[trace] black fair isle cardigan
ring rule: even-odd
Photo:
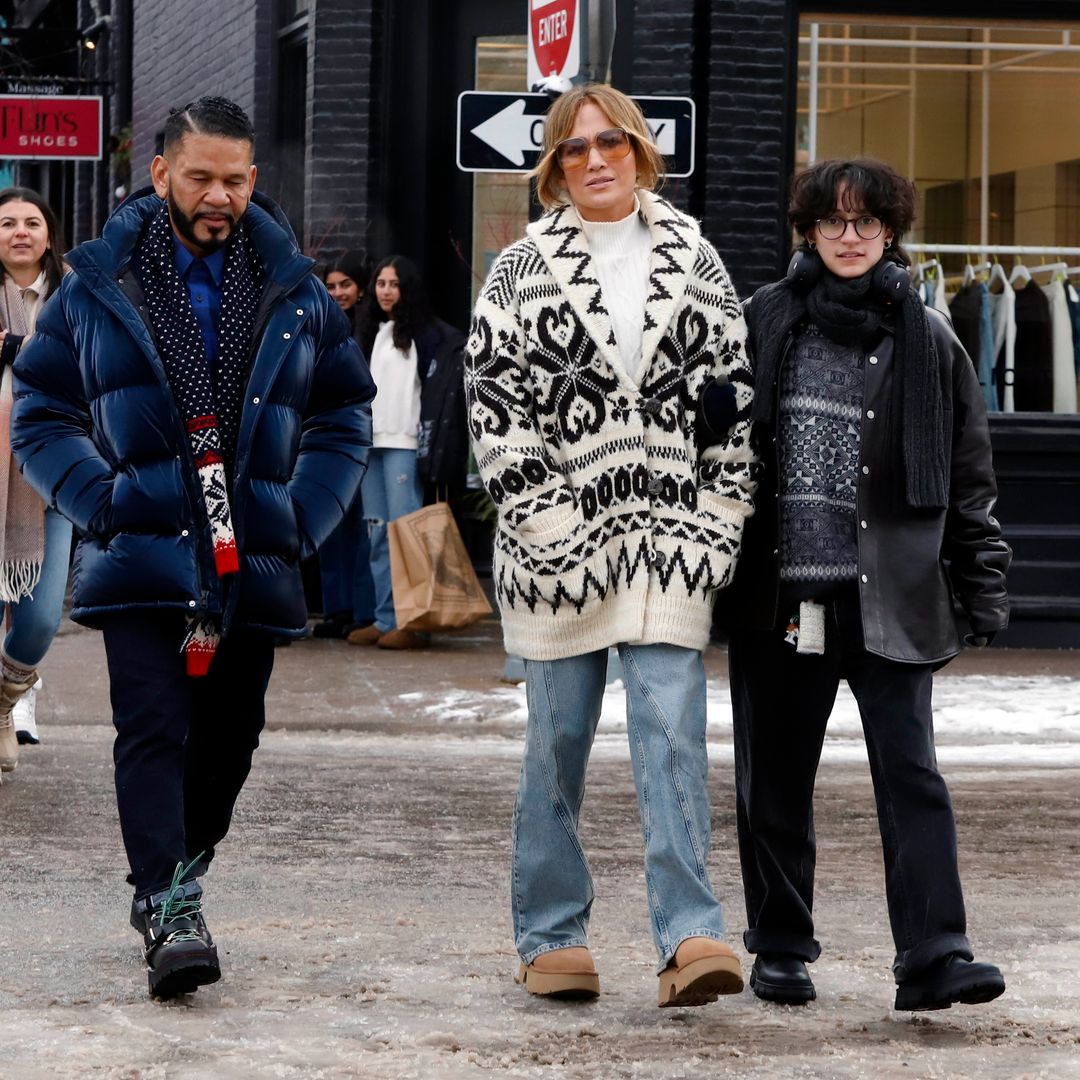
[[[493,573],[508,652],[541,661],[579,655],[620,642],[669,643],[701,650],[708,642],[713,597],[731,578],[745,519],[752,513],[755,461],[749,444],[752,381],[739,302],[721,261],[695,222],[654,193],[637,192],[652,244],[639,386],[624,367],[577,212],[567,205],[529,225],[526,237],[503,251],[493,266],[476,305],[465,360],[470,432],[481,477],[498,510]],[[736,389],[736,419],[722,441],[697,452],[697,397],[709,377],[730,382]]]

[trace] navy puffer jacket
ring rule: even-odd
[[[209,524],[189,442],[148,322],[142,295],[129,267],[132,252],[161,202],[155,195],[130,199],[109,220],[100,239],[78,246],[67,258],[73,271],[41,311],[36,330],[16,362],[11,446],[26,479],[81,532],[72,573],[72,619],[96,627],[111,613],[137,609],[171,609],[222,616],[224,631],[237,624],[297,637],[305,632],[307,615],[299,563],[326,539],[352,501],[364,471],[371,439],[370,401],[375,391],[366,363],[341,311],[312,272],[313,261],[299,254],[287,222],[275,205],[257,193],[244,218],[264,265],[265,282],[253,339],[253,359],[245,393],[230,498],[240,562],[240,575],[220,579],[215,571]]]

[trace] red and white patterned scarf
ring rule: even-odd
[[[263,276],[261,262],[242,223],[237,226],[227,246],[223,281],[218,354],[214,366],[209,362],[186,284],[176,270],[173,229],[164,203],[140,240],[132,265],[144,292],[157,346],[186,429],[202,490],[213,541],[215,567],[220,578],[239,572],[239,563],[230,507],[228,478],[233,466],[256,311],[261,293]],[[220,640],[220,619],[203,611],[190,617],[184,644],[188,676],[205,676]]]

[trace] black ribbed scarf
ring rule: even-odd
[[[840,344],[870,348],[880,340],[884,321],[890,315],[894,323],[894,352],[893,407],[905,470],[905,502],[914,509],[945,509],[948,495],[940,365],[924,303],[912,289],[898,305],[887,304],[873,295],[871,288],[872,270],[857,279],[841,279],[826,271],[808,293],[799,293],[786,279],[758,290],[749,304],[748,320],[755,372],[754,421],[771,424],[775,418],[778,366],[788,335],[805,319],[810,317],[826,336]]]

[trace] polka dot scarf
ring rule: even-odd
[[[239,565],[229,500],[228,479],[233,466],[254,322],[262,285],[262,266],[243,225],[239,224],[226,250],[219,334],[219,351],[215,369],[209,362],[186,285],[175,269],[173,230],[164,204],[140,241],[132,266],[144,292],[156,342],[176,401],[185,424],[201,486],[213,539],[215,564],[219,576],[237,573]],[[204,614],[191,617],[184,645],[188,675],[205,676],[221,637],[217,619]]]

